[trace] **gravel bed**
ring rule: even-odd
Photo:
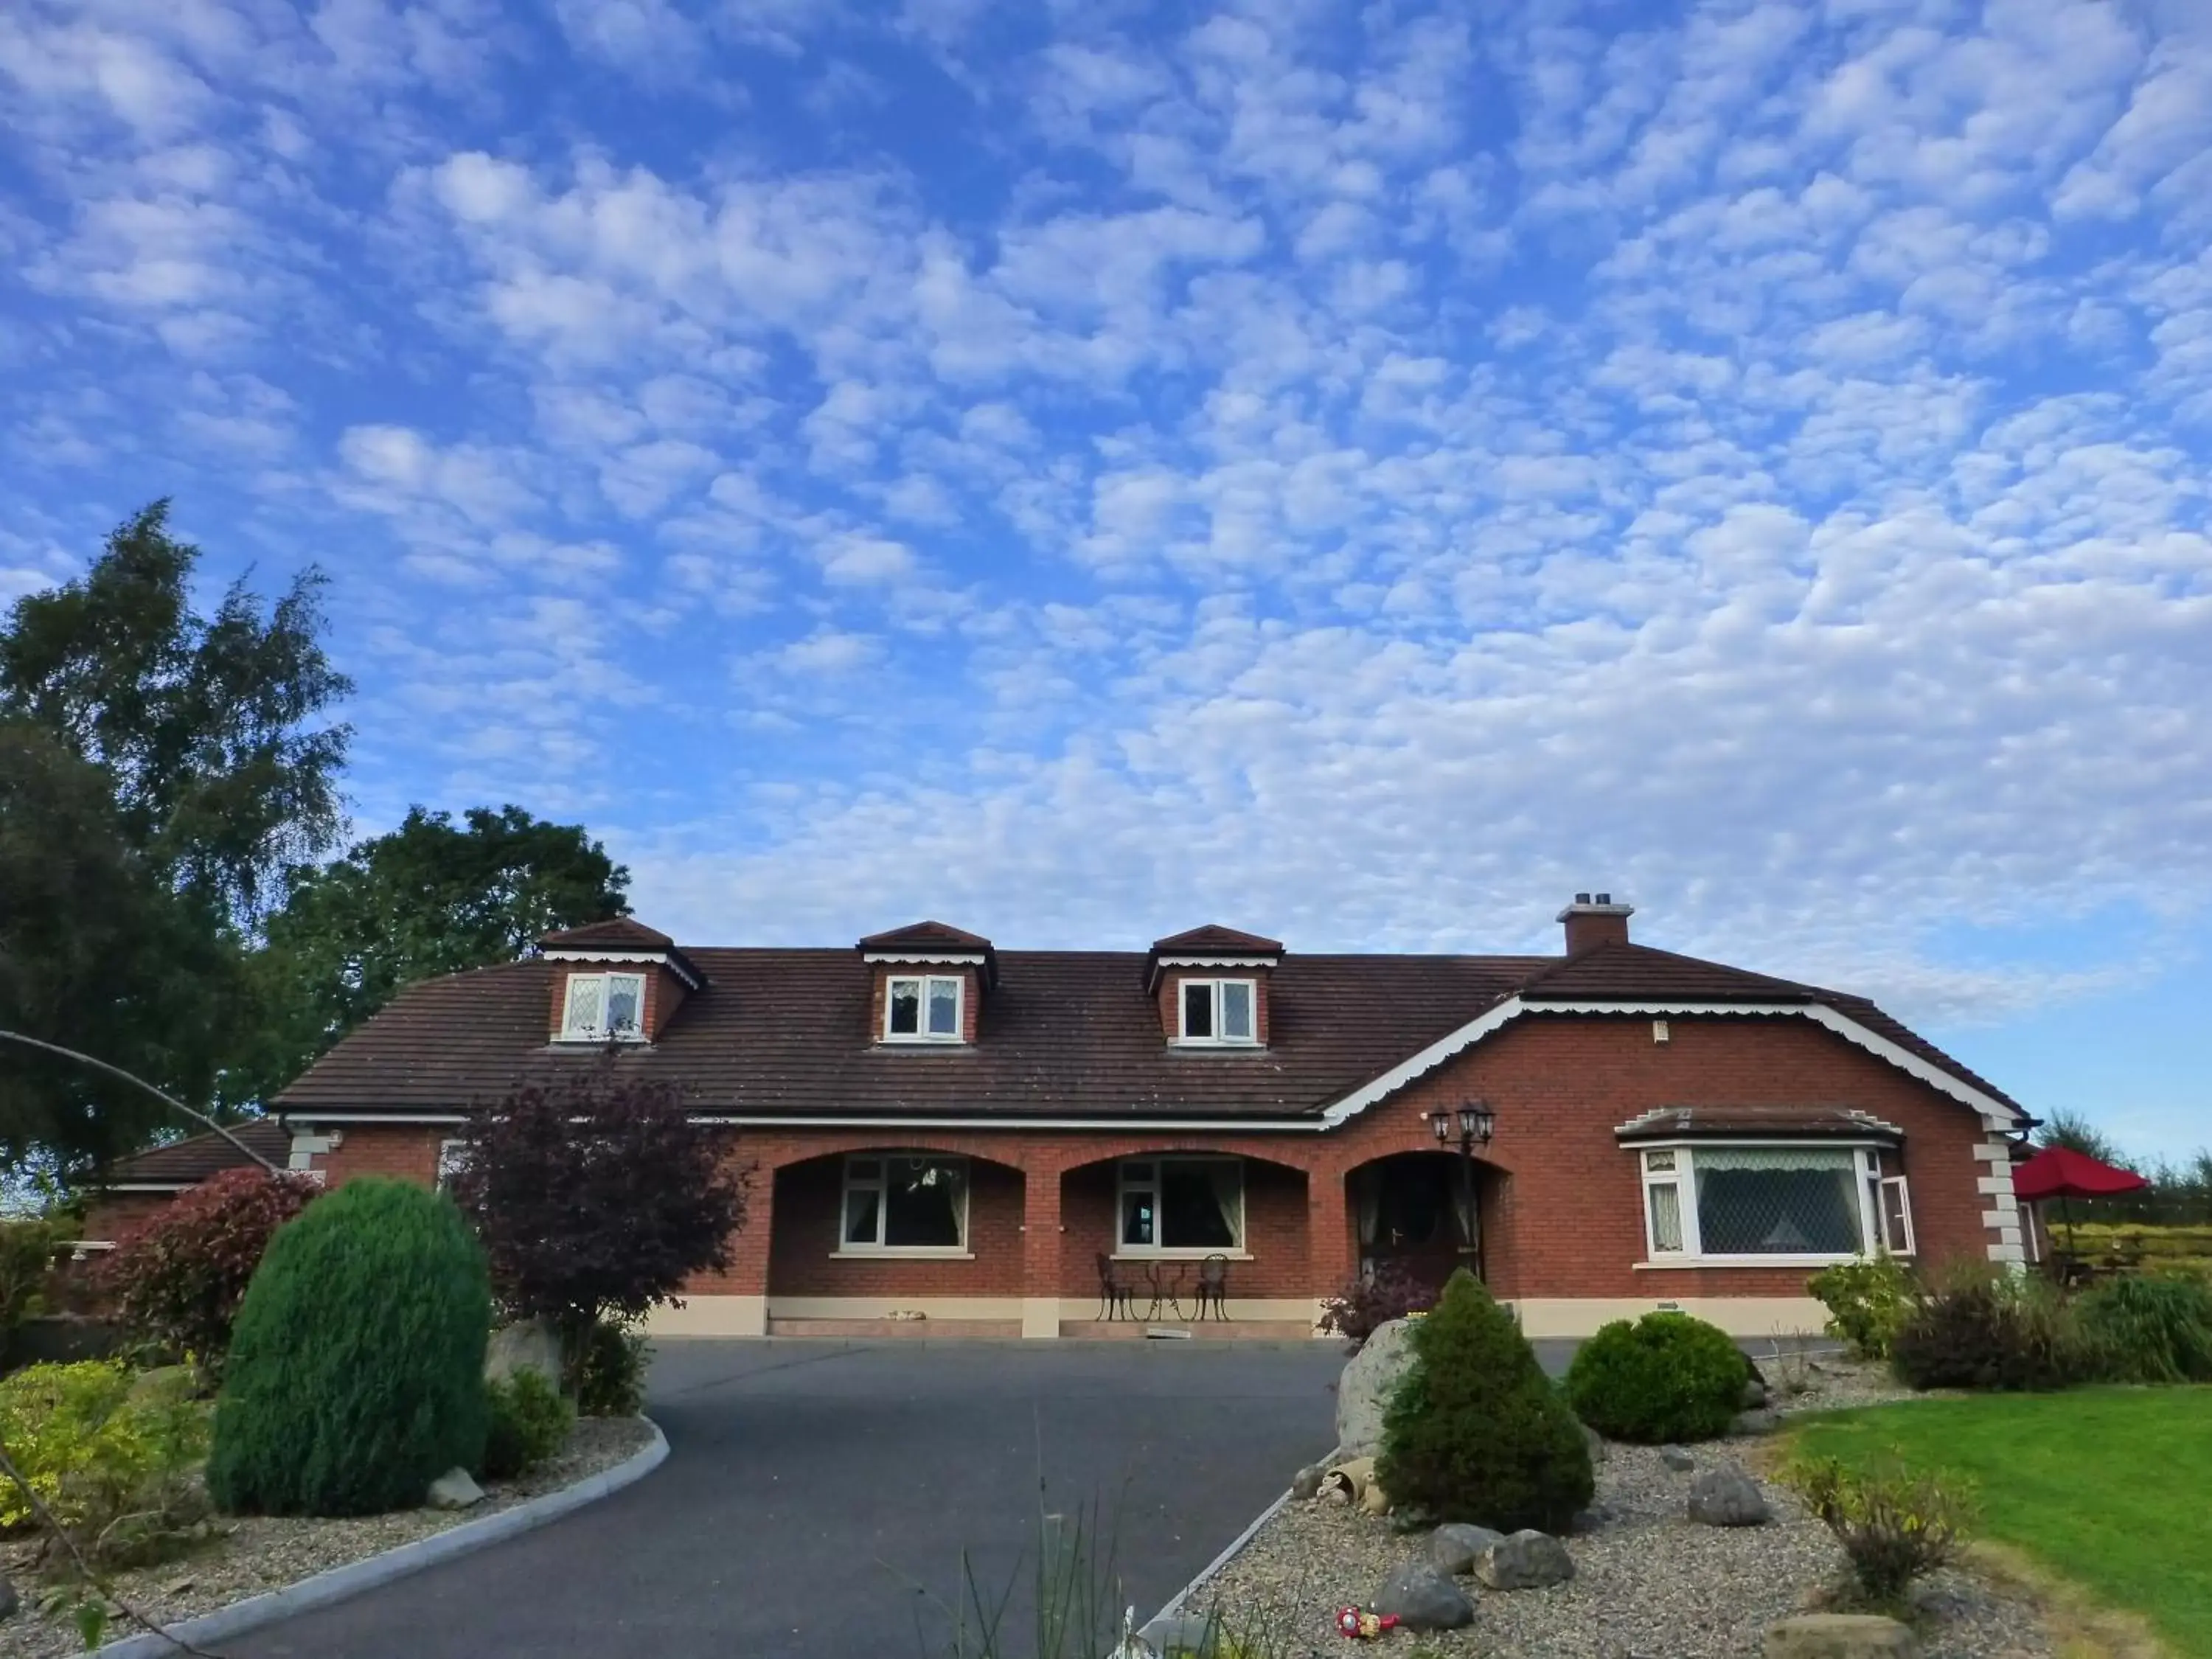
[[[241,1517],[217,1519],[218,1535],[186,1554],[159,1565],[117,1571],[110,1579],[114,1590],[141,1612],[163,1623],[192,1617],[503,1510],[563,1487],[624,1461],[648,1443],[652,1431],[641,1418],[580,1419],[562,1452],[522,1478],[487,1485],[484,1501],[465,1511],[417,1510],[348,1519]],[[0,1548],[0,1568],[21,1593],[24,1606],[0,1625],[0,1659],[54,1659],[82,1651],[79,1634],[65,1611],[54,1618],[40,1617],[33,1608],[45,1590],[33,1574],[37,1540],[12,1540]],[[131,1633],[136,1626],[118,1616],[109,1624],[109,1640]]]
[[[1819,1606],[1845,1571],[1842,1551],[1790,1492],[1763,1481],[1774,1517],[1760,1527],[1719,1529],[1687,1522],[1683,1507],[1695,1473],[1666,1469],[1654,1449],[1616,1444],[1596,1469],[1601,1524],[1566,1540],[1577,1576],[1554,1589],[1496,1593],[1461,1579],[1477,1610],[1474,1625],[1453,1632],[1400,1632],[1389,1639],[1396,1651],[1452,1659],[1729,1659],[1760,1654],[1764,1632],[1771,1622]],[[1400,1563],[1422,1553],[1425,1537],[1338,1505],[1290,1503],[1232,1563],[1191,1598],[1193,1613],[1219,1608],[1230,1630],[1265,1629],[1268,1659],[1345,1655],[1331,1620],[1340,1606],[1367,1602]],[[2033,1602],[1952,1569],[1923,1581],[1918,1625],[1924,1659],[2048,1659],[2054,1650]],[[1736,1462],[1758,1443],[1722,1442],[1692,1448],[1698,1469]],[[1858,1403],[1831,1396],[1821,1404]]]

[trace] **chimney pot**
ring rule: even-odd
[[[1582,905],[1589,904],[1591,901],[1591,895],[1587,892],[1578,892],[1574,896],[1574,902]]]

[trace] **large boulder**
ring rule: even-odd
[[[1384,1322],[1371,1334],[1358,1353],[1346,1363],[1337,1387],[1336,1427],[1340,1459],[1376,1455],[1382,1448],[1383,1416],[1393,1392],[1412,1360],[1411,1334],[1416,1322],[1402,1319]]]
[[[1475,1577],[1490,1589],[1510,1590],[1542,1588],[1565,1582],[1574,1575],[1574,1565],[1564,1545],[1556,1538],[1536,1529],[1523,1529],[1485,1547],[1475,1558],[1473,1569]]]
[[[523,1369],[537,1370],[557,1389],[563,1376],[562,1349],[560,1335],[550,1320],[527,1319],[506,1325],[489,1334],[483,1372],[487,1381],[504,1381]]]
[[[1504,1535],[1491,1528],[1472,1524],[1454,1522],[1437,1527],[1431,1536],[1428,1547],[1429,1560],[1442,1572],[1462,1576],[1473,1571],[1475,1558],[1483,1549],[1503,1540]]]
[[[1370,1601],[1372,1611],[1395,1616],[1403,1628],[1418,1631],[1459,1628],[1472,1622],[1474,1615],[1472,1601],[1453,1580],[1425,1559],[1407,1562],[1386,1580]]]
[[[1919,1650],[1911,1630],[1899,1621],[1878,1615],[1818,1613],[1788,1619],[1768,1628],[1763,1647],[1765,1659],[1914,1659]]]
[[[1718,1468],[1699,1473],[1692,1482],[1687,1500],[1687,1516],[1691,1521],[1716,1527],[1742,1527],[1764,1523],[1771,1515],[1766,1499],[1756,1482],[1739,1469]]]

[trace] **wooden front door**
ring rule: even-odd
[[[1413,1154],[1388,1159],[1359,1173],[1375,1186],[1360,1199],[1371,1208],[1361,1217],[1363,1261],[1378,1267],[1387,1264],[1400,1267],[1422,1284],[1439,1290],[1453,1271],[1463,1265],[1480,1279],[1480,1229],[1468,1186],[1474,1176],[1459,1157],[1441,1154]]]

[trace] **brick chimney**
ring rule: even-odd
[[[1628,917],[1633,913],[1633,907],[1625,902],[1615,903],[1610,892],[1576,893],[1573,902],[1559,913],[1557,920],[1565,925],[1566,956],[1575,957],[1602,945],[1629,943]]]

